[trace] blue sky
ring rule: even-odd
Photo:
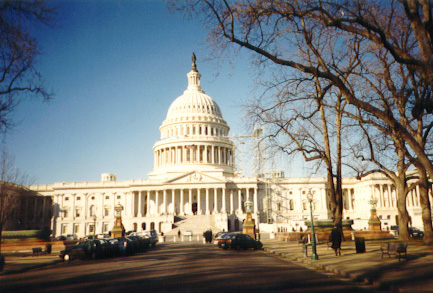
[[[163,1],[108,1],[48,1],[59,8],[57,28],[39,28],[36,32],[43,54],[38,60],[38,65],[46,84],[55,94],[53,101],[26,100],[21,103],[14,114],[14,119],[20,123],[6,136],[6,146],[15,159],[16,167],[33,178],[34,184],[50,184],[55,182],[88,181],[99,181],[101,172],[117,173],[118,180],[146,178],[153,167],[153,144],[160,138],[159,128],[171,103],[186,90],[187,82],[186,74],[190,71],[192,51],[197,55],[197,67],[202,76],[201,86],[219,105],[225,119],[231,128],[231,134],[246,134],[240,105],[251,93],[253,78],[248,56],[240,57],[235,64],[220,64],[215,60],[209,60],[210,50],[205,40],[207,32],[198,21],[184,20],[180,14],[170,14]]]

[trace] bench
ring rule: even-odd
[[[390,259],[391,255],[391,254],[395,254],[398,257],[399,261],[402,256],[403,252],[406,258],[407,252],[407,247],[408,245],[401,242],[389,242],[385,245],[382,245],[380,249],[381,249],[382,253],[382,260],[385,253],[386,254],[389,256]]]
[[[40,247],[34,247],[36,248],[32,248],[33,253],[33,257],[35,255],[42,255],[42,248]]]

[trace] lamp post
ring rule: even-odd
[[[93,217],[94,222],[93,231],[94,229],[93,234],[93,239],[95,239],[96,229],[96,222],[97,218],[95,214]]]
[[[316,241],[314,229],[313,215],[312,206],[313,199],[313,195],[310,190],[307,195],[307,198],[310,204],[310,208],[311,226],[311,236],[312,252],[311,259],[314,260],[318,260],[319,258],[316,251]]]

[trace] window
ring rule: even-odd
[[[63,224],[65,225],[62,225],[61,232],[61,234],[66,234],[67,228],[67,224]]]
[[[81,200],[81,197],[77,197],[77,201]]]
[[[65,197],[65,201],[68,201],[69,199],[69,197]]]
[[[80,217],[81,213],[81,209],[76,209],[75,212],[76,212],[75,215],[76,217]]]
[[[289,208],[290,210],[294,210],[294,203],[292,199],[290,199],[289,202]]]
[[[105,199],[108,200],[109,200],[110,197],[109,196],[105,196]]]
[[[64,208],[63,211],[63,217],[66,218],[68,217],[68,208]]]
[[[104,210],[104,216],[109,216],[109,210],[110,212],[109,208],[106,207]]]
[[[92,217],[96,215],[95,210],[95,206],[92,205],[89,210],[89,215]]]
[[[103,232],[107,232],[108,230],[108,223],[104,223],[103,226]]]
[[[306,202],[304,202],[302,203],[303,209],[303,210],[307,210],[307,207]]]
[[[96,198],[93,196],[90,198],[93,200]]]
[[[79,233],[79,225],[75,225],[74,228],[74,232],[75,234]]]
[[[121,196],[119,195],[118,194],[117,199],[121,199]]]
[[[93,224],[91,225],[89,225],[89,233],[94,233],[95,232],[95,228]]]

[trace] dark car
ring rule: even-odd
[[[112,255],[112,248],[111,244],[108,240],[104,239],[97,239],[89,241],[90,245],[90,257],[93,259],[109,257],[113,256]]]
[[[116,238],[119,244],[119,249],[120,255],[131,255],[135,254],[136,250],[136,247],[135,242],[127,237],[119,237],[117,238]]]
[[[136,241],[137,245],[137,251],[140,252],[146,251],[149,248],[150,244],[150,240],[149,238],[145,238],[140,236],[136,236],[130,235],[128,238]]]
[[[88,245],[87,241],[81,241],[76,244],[71,246],[67,246],[65,250],[62,250],[58,256],[66,261],[67,261],[75,259],[83,259],[87,257]]]
[[[409,235],[414,238],[423,238],[424,236],[424,232],[418,229],[418,228],[411,227],[407,228],[409,229]]]
[[[218,245],[222,248],[225,249],[229,248],[238,249],[244,249],[253,248],[254,250],[261,249],[263,245],[262,244],[261,242],[254,239],[248,235],[247,234],[237,233],[230,233],[225,235],[222,239],[221,245]]]
[[[409,236],[413,238],[423,238],[424,236],[424,232],[418,229],[419,228],[412,227],[408,227]],[[392,227],[391,225],[391,230],[399,232],[399,226],[397,225],[393,225]]]
[[[222,239],[223,236],[229,232],[219,232],[215,234],[213,243],[217,245],[218,245],[219,240]]]

